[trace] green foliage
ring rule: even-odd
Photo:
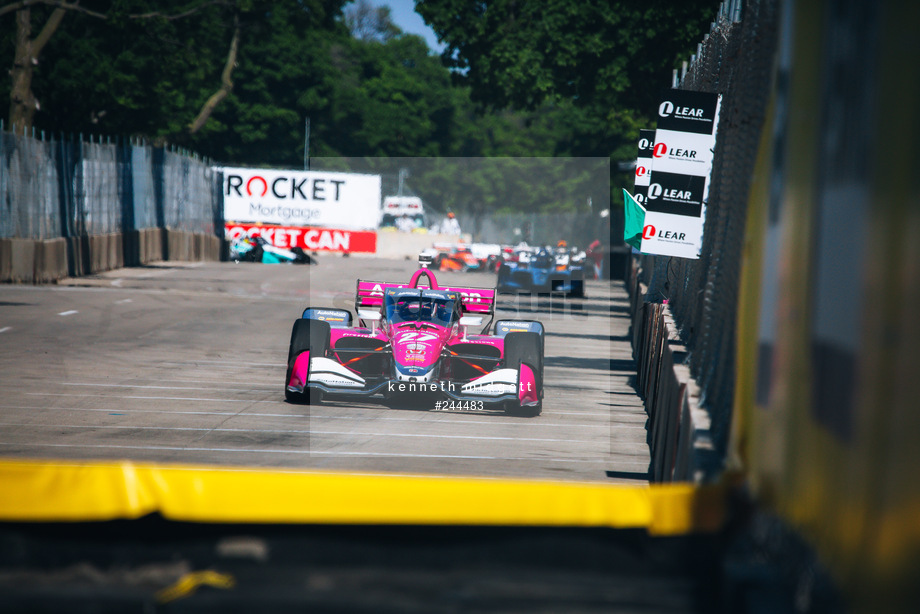
[[[598,205],[597,210],[606,208],[609,198],[609,163],[608,158],[540,157],[441,157],[376,158],[370,157],[353,159],[333,158],[316,160],[319,169],[380,174],[384,177],[384,193],[395,193],[395,186],[386,179],[396,177],[401,170],[408,171],[407,187],[436,210],[462,212],[477,217],[515,212],[540,213],[590,213],[588,199]]]
[[[607,2],[572,2],[568,0],[543,0],[539,2],[522,2],[518,0],[417,0],[417,10],[446,44],[443,56],[459,80],[470,85],[474,100],[488,107],[534,109],[546,101],[568,100],[588,109],[625,108],[643,114],[649,113],[660,92],[670,84],[671,69],[688,56],[713,18],[717,3],[712,0],[688,0],[679,3],[650,0],[622,0]]]
[[[105,20],[69,10],[35,67],[32,89],[42,106],[34,118],[37,130],[129,136],[184,146],[223,164],[299,168],[303,165],[306,119],[310,126],[310,157],[449,158],[450,168],[429,168],[413,176],[413,186],[457,211],[525,210],[538,212],[578,210],[585,202],[583,181],[563,173],[567,163],[557,161],[539,172],[555,182],[553,190],[533,185],[534,162],[523,166],[511,159],[594,157],[617,160],[633,158],[639,128],[651,125],[650,114],[678,61],[688,57],[710,21],[716,4],[713,0],[592,2],[492,0],[418,0],[418,10],[448,45],[442,58],[431,52],[420,37],[403,33],[390,20],[389,12],[373,10],[365,0],[297,0],[231,0],[216,4],[183,0],[85,0],[80,6],[109,16]],[[220,102],[200,131],[190,135],[188,127],[204,104],[219,88],[237,18],[241,38],[229,96]],[[0,62],[12,66],[16,20],[12,13],[0,17]],[[468,183],[459,189],[445,178],[465,159],[506,158],[493,165],[470,166]],[[136,19],[137,15],[153,11],[170,16],[198,4],[201,10],[180,19]],[[54,8],[38,4],[31,7],[34,37]],[[0,114],[8,115],[10,80],[0,81]]]

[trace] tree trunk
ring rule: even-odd
[[[232,80],[232,73],[236,63],[238,51],[240,34],[240,24],[239,15],[237,14],[234,19],[234,31],[224,69],[222,73],[221,84],[221,88],[210,97],[200,111],[198,115],[188,128],[189,134],[195,134],[203,127],[219,103],[231,93],[233,85]]]
[[[43,48],[60,23],[65,13],[65,9],[55,9],[36,39],[31,39],[31,12],[29,8],[21,8],[16,13],[17,30],[15,42],[16,46],[14,63],[10,72],[12,80],[10,95],[10,126],[12,131],[22,131],[32,127],[34,115],[39,105],[32,91],[32,79],[34,67]]]
[[[17,29],[15,43],[15,58],[11,72],[12,82],[10,97],[10,126],[14,133],[31,127],[35,109],[36,101],[31,89],[33,66],[31,31],[31,18],[30,9],[26,8],[17,11],[16,16]]]

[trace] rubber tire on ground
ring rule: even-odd
[[[509,291],[507,287],[508,280],[510,279],[510,267],[504,264],[502,264],[499,268],[497,275],[497,282],[496,284],[498,292],[503,293],[508,293]]]
[[[290,379],[294,363],[297,356],[304,351],[310,350],[311,356],[324,356],[329,346],[330,336],[330,324],[324,321],[302,318],[296,320],[292,328],[291,338],[289,346],[288,365],[284,384],[285,390],[285,398],[290,402],[294,402],[310,404],[319,402],[321,398],[321,391],[314,391],[310,394],[301,394],[287,391],[287,383]]]
[[[298,247],[294,247],[290,250],[295,254],[295,258],[294,262],[298,264],[313,264],[313,259],[302,248]]]
[[[504,367],[518,370],[523,362],[533,368],[540,403],[535,407],[522,407],[516,402],[511,402],[506,405],[505,411],[510,415],[533,417],[539,415],[542,410],[544,355],[543,337],[539,333],[531,332],[509,332],[504,339]]]
[[[574,298],[585,298],[585,284],[586,283],[582,282],[578,290],[574,290],[570,292],[568,296]],[[574,282],[573,285],[574,287]]]

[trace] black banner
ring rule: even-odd
[[[710,93],[671,89],[664,92],[661,98],[662,102],[659,104],[657,118],[657,129],[668,130],[701,134],[714,134],[715,130],[714,122],[718,105],[718,95]]]
[[[649,212],[657,212],[694,217],[700,217],[702,207],[706,178],[701,176],[693,176],[661,172],[653,170],[646,200],[643,204]]]

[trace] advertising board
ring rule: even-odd
[[[378,224],[381,198],[381,179],[379,175],[358,174],[322,171],[300,171],[267,169],[221,168],[223,179],[224,220],[241,222],[255,222],[293,227],[316,227],[352,230],[373,230]]]
[[[230,241],[245,236],[261,236],[274,246],[287,249],[299,247],[307,251],[328,251],[350,253],[376,253],[377,233],[373,231],[361,231],[342,229],[269,225],[247,223],[227,222],[225,226],[225,236]]]
[[[721,98],[718,94],[680,90],[668,90],[658,108],[657,126],[651,156],[651,169],[646,198],[642,203],[646,208],[641,248],[642,253],[674,256],[697,259],[702,248],[705,213],[714,154]]]
[[[650,181],[654,146],[655,144],[655,130],[647,129],[640,129],[637,160],[633,196],[638,203],[644,206]]]

